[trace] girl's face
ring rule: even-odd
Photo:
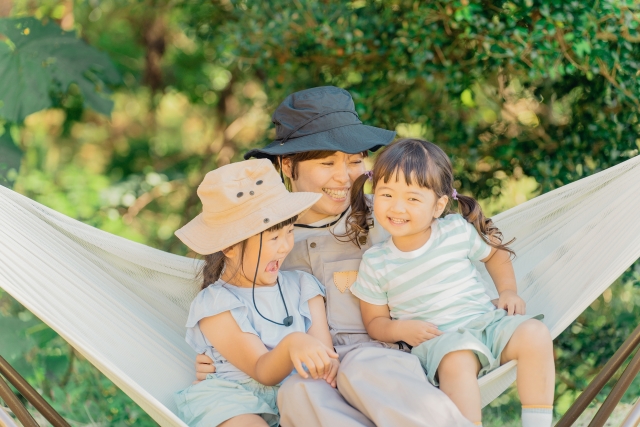
[[[285,258],[293,248],[294,241],[293,224],[274,231],[266,231],[262,233],[262,247],[260,252],[260,234],[254,235],[245,242],[244,254],[242,258],[242,243],[225,250],[225,255],[229,258],[229,262],[223,274],[222,279],[236,286],[243,287],[251,287],[257,266],[256,286],[271,286],[275,284],[279,270]],[[259,260],[257,256],[261,253]]]
[[[283,159],[283,171],[291,180],[292,192],[312,192],[322,194],[321,199],[313,205],[309,211],[299,218],[298,223],[307,224],[319,221],[329,216],[341,214],[349,207],[351,186],[356,179],[365,172],[364,158],[362,154],[349,154],[342,152],[337,152],[325,158],[302,161],[297,164],[297,179],[291,179],[291,162],[288,158]]]
[[[407,185],[403,174],[399,172],[396,176],[392,176],[386,184],[383,180],[378,181],[374,193],[374,214],[378,223],[391,234],[394,243],[401,251],[410,251],[418,249],[427,242],[430,236],[429,230],[434,219],[439,217],[443,212],[448,201],[448,196],[438,197],[434,191],[414,184]]]

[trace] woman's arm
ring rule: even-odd
[[[376,305],[360,300],[360,304],[363,322],[368,334],[375,339],[384,342],[396,342],[403,341],[412,346],[416,346],[423,342],[443,334],[436,326],[428,322],[417,320],[391,320],[389,309],[387,305]]]
[[[276,385],[289,375],[294,368],[305,378],[309,376],[302,367],[302,362],[306,365],[311,376],[315,379],[319,378],[318,369],[323,372],[331,367],[331,358],[338,358],[337,354],[317,339],[309,335],[295,332],[286,336],[272,351],[268,351],[258,336],[242,331],[229,311],[200,320],[200,328],[211,344],[231,363],[260,383],[267,385]]]
[[[497,308],[504,309],[509,315],[516,314],[525,314],[526,310],[526,303],[517,294],[517,287],[514,269],[510,258],[510,254],[506,251],[492,248],[489,256],[481,260],[485,265],[494,283],[499,294]]]

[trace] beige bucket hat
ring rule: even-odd
[[[203,212],[187,224],[175,232],[176,236],[192,250],[203,255],[211,254],[220,251],[244,240],[309,209],[322,196],[316,193],[304,192],[290,193],[285,187],[271,162],[265,159],[238,162],[221,167],[208,173],[198,188],[197,193],[203,205]]]

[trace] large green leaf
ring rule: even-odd
[[[0,19],[0,116],[10,122],[21,123],[27,115],[54,106],[52,96],[66,91],[72,82],[79,86],[86,106],[108,116],[114,104],[108,97],[109,92],[107,85],[117,84],[120,80],[119,74],[107,55],[95,49],[76,37],[73,32],[66,32],[52,22],[44,23],[34,18],[21,18],[17,19]]]
[[[11,187],[12,181],[9,176],[11,170],[18,172],[21,162],[22,154],[21,150],[16,146],[10,134],[9,127],[7,124],[4,128],[0,127],[0,185]]]

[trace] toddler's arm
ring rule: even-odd
[[[506,251],[492,248],[488,257],[481,260],[485,265],[494,283],[499,294],[497,308],[506,310],[508,315],[519,314],[525,314],[526,310],[526,303],[517,294],[517,290],[515,274],[510,258],[510,254]]]
[[[403,341],[412,346],[416,346],[443,333],[434,324],[419,320],[391,320],[388,305],[376,305],[360,300],[360,304],[363,322],[368,334],[375,339],[384,342],[396,342]]]
[[[329,348],[333,348],[332,338],[329,331],[328,322],[326,316],[326,310],[323,297],[319,295],[307,301],[311,312],[312,324],[308,331],[308,334],[316,338]],[[331,367],[329,371],[325,371],[323,376],[321,377],[334,387],[336,387],[336,382],[335,378],[337,374],[339,363],[338,359],[331,359]]]
[[[200,328],[211,344],[231,363],[260,383],[267,385],[276,385],[289,375],[294,368],[306,379],[310,374],[315,380],[323,375],[319,371],[323,373],[331,369],[331,359],[339,356],[330,348],[313,336],[297,332],[289,334],[271,351],[267,349],[258,336],[242,331],[229,311],[222,313],[200,320]],[[302,366],[303,362],[307,367],[309,374],[305,372]]]

